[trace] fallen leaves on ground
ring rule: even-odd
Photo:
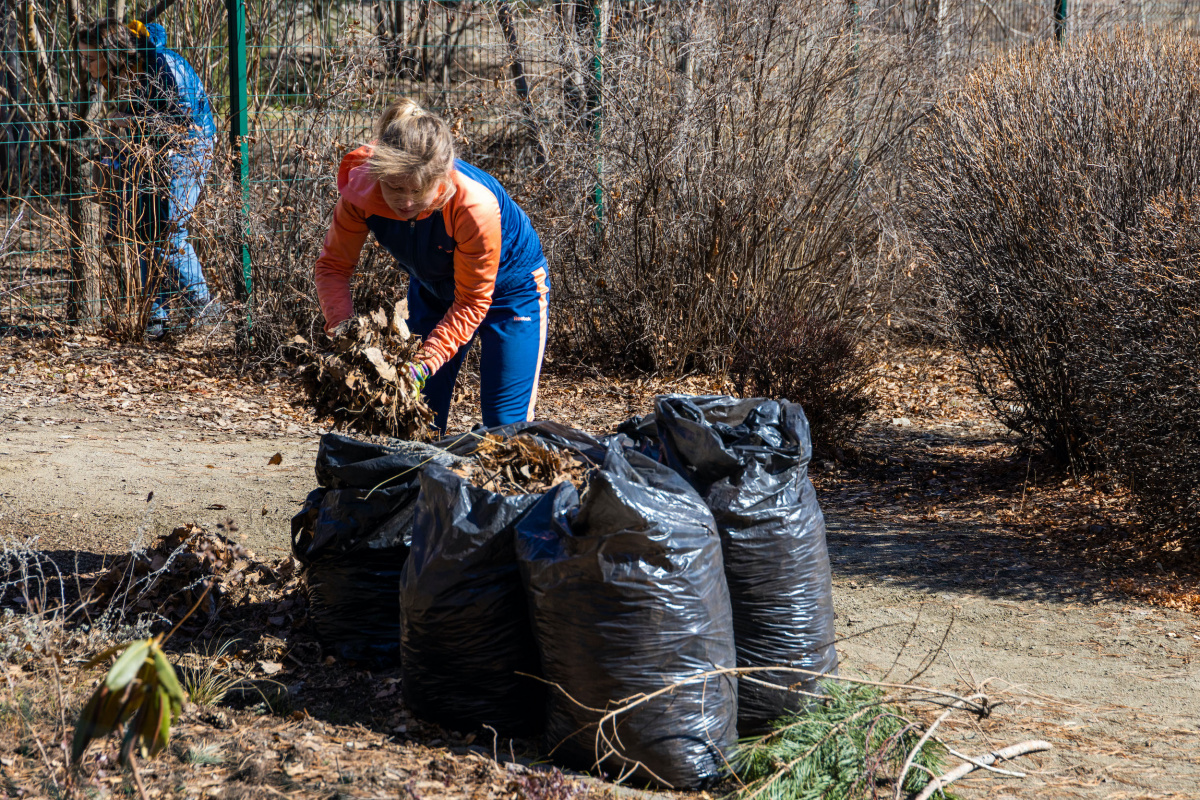
[[[265,621],[275,620],[277,629],[303,621],[305,605],[295,562],[290,556],[270,562],[259,560],[252,551],[220,533],[207,531],[188,523],[159,538],[151,547],[120,556],[92,583],[85,596],[92,616],[132,623],[142,616],[153,617],[163,626],[181,622],[193,607],[197,608],[180,632],[181,640],[211,629],[253,604]],[[225,525],[232,532],[237,527],[228,521]],[[238,623],[246,625],[244,612]]]

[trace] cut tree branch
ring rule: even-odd
[[[1030,740],[1007,747],[979,757],[972,761],[965,763],[945,774],[932,780],[913,800],[928,800],[936,792],[977,769],[990,766],[998,761],[1005,761],[1030,753],[1044,751],[1052,749],[1052,745],[1047,742],[1039,740]]]

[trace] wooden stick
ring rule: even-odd
[[[946,747],[946,750],[949,754],[966,762],[977,764],[980,768],[1003,776],[1021,778],[1028,777],[1025,773],[1016,771],[1006,770],[980,762],[977,758],[964,754],[952,748]]]
[[[998,761],[1009,760],[1022,755],[1052,749],[1052,745],[1047,742],[1039,740],[1032,740],[1015,744],[982,756],[971,762],[966,763],[931,781],[913,800],[928,800],[934,793],[970,773],[984,766],[990,766]]]
[[[915,760],[921,749],[932,736],[937,727],[954,711],[976,700],[982,699],[987,704],[987,695],[977,694],[962,700],[956,701],[939,716],[933,724],[929,726],[915,746],[910,752],[897,780],[895,792],[895,800],[900,800],[904,781]]]

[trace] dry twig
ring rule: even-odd
[[[963,764],[940,777],[933,779],[913,800],[928,800],[936,792],[977,769],[989,767],[998,761],[1005,761],[1030,753],[1044,751],[1052,749],[1052,745],[1047,742],[1039,740],[1030,740],[1000,749]]]

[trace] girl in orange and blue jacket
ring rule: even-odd
[[[370,232],[408,274],[409,329],[425,339],[415,361],[406,366],[421,384],[439,429],[445,432],[453,388],[464,357],[477,334],[482,344],[480,367],[482,420],[489,427],[532,419],[546,341],[549,277],[540,241],[527,216],[491,175],[456,158],[453,135],[444,121],[407,99],[388,107],[377,122],[374,141],[344,156],[336,181],[340,196],[315,269],[315,283],[327,333],[354,315],[349,281]]]

